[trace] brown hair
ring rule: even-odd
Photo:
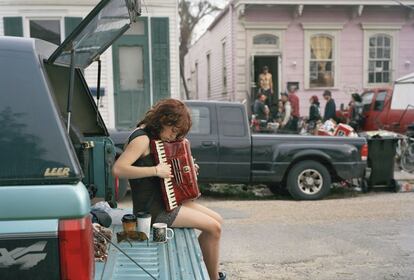
[[[146,114],[143,120],[138,123],[137,126],[145,125],[145,130],[150,133],[152,137],[159,138],[163,126],[175,126],[178,130],[177,137],[178,139],[183,138],[187,134],[190,129],[192,124],[190,115],[188,107],[182,102],[176,99],[163,99],[156,103]]]
[[[326,89],[323,93],[323,96],[330,96],[331,97],[332,96],[331,91],[327,90]]]
[[[311,99],[313,103],[318,103],[319,105],[319,101],[318,96],[314,95],[310,97],[312,98],[309,99]]]

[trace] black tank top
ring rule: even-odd
[[[152,221],[154,221],[158,214],[165,209],[162,199],[161,186],[159,177],[156,176],[152,177],[148,177],[136,179],[129,179],[132,195],[133,209],[133,213],[136,214],[141,211],[148,212],[152,215]],[[155,166],[155,163],[151,154],[141,157],[135,161],[132,165],[138,167],[146,167]],[[143,129],[136,129],[130,136],[128,140],[128,144],[136,138],[140,136],[146,135],[150,138],[150,134]]]

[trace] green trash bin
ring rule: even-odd
[[[385,185],[394,189],[397,187],[396,182],[394,179],[394,165],[396,152],[396,148],[398,143],[399,138],[391,136],[383,136],[375,135],[373,136],[367,136],[368,150],[368,166],[371,170],[368,180],[368,185],[371,187],[378,185]]]

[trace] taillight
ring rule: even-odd
[[[118,200],[119,190],[119,178],[117,175],[115,178],[115,198],[116,202]]]
[[[364,161],[366,161],[368,157],[368,146],[369,145],[365,144],[361,147],[361,159]]]
[[[89,280],[94,278],[94,259],[93,236],[93,230],[90,215],[80,219],[64,220],[59,220],[59,243],[60,259],[61,279],[66,280]]]

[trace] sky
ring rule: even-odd
[[[203,18],[203,19],[195,28],[192,40],[192,42],[195,42],[200,36],[204,34],[204,33],[208,27],[212,22],[219,12],[213,15],[209,15]],[[220,8],[224,8],[227,4],[230,1],[228,0],[209,0],[209,2],[219,7]]]

